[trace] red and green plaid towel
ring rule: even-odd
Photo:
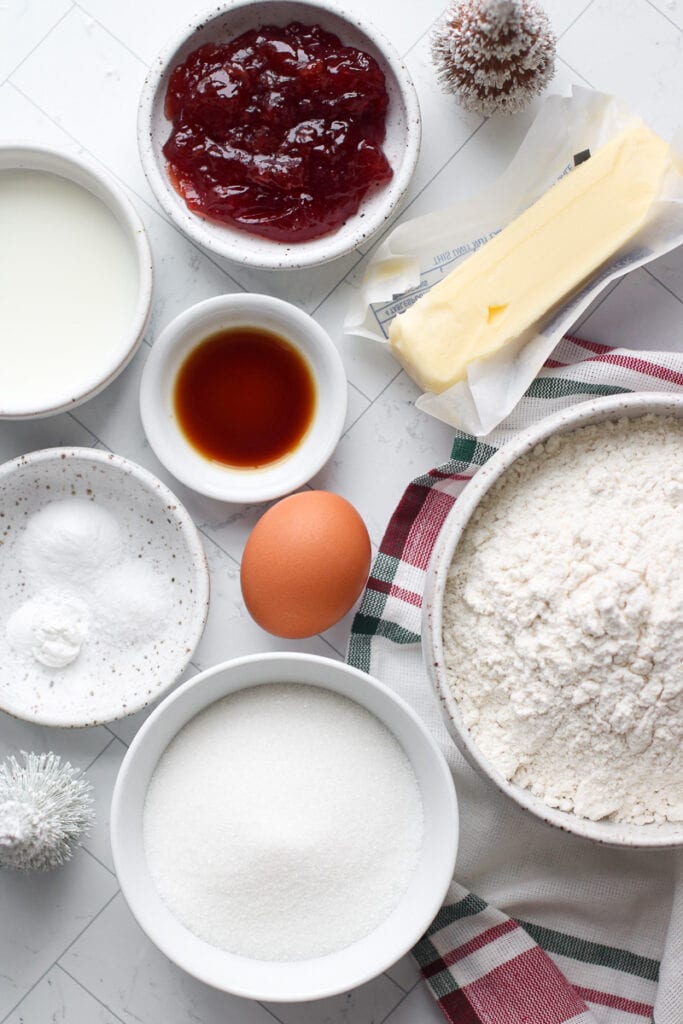
[[[657,1024],[683,1024],[683,855],[673,851],[637,851],[610,849],[562,833],[527,816],[470,769],[447,735],[422,662],[420,643],[421,607],[427,565],[438,533],[455,500],[482,464],[517,431],[561,408],[599,396],[634,391],[683,391],[683,354],[639,353],[606,347],[573,337],[564,339],[513,413],[485,442],[457,433],[450,460],[410,483],[387,528],[352,629],[347,660],[383,680],[410,702],[431,728],[452,767],[460,802],[461,834],[456,876],[440,914],[413,952],[424,977],[446,1018],[456,1024],[642,1024],[654,1018]]]

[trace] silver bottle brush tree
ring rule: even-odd
[[[25,871],[45,871],[62,864],[69,859],[94,820],[90,783],[67,762],[62,764],[60,757],[52,753],[36,755],[22,752],[23,764],[13,756],[0,765],[0,866]]]

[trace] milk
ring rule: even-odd
[[[24,169],[0,171],[0,411],[25,412],[61,404],[95,386],[124,359],[132,341],[130,334],[138,293],[137,257],[131,240],[111,210],[86,189],[55,174]]]

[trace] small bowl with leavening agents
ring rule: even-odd
[[[118,719],[141,709],[167,691],[184,671],[202,635],[209,607],[209,573],[200,537],[188,513],[169,489],[144,468],[106,450],[67,447],[41,450],[21,456],[0,466],[0,651],[4,670],[0,676],[0,710],[36,724],[63,727],[87,727]]]

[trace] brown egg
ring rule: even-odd
[[[351,608],[361,593],[369,572],[371,553],[370,541],[364,522],[353,506],[339,495],[321,491],[308,491],[284,498],[266,512],[255,526],[246,544],[241,565],[241,587],[246,606],[255,621],[268,632],[287,639],[308,637],[329,628]]]

